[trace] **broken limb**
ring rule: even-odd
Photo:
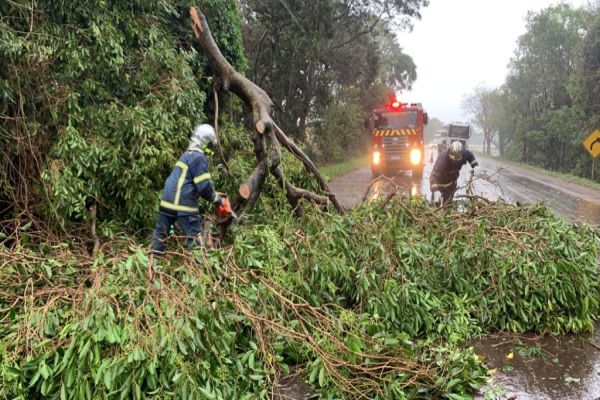
[[[193,23],[193,30],[209,62],[219,79],[223,90],[233,92],[237,95],[248,105],[252,112],[255,130],[253,139],[257,165],[255,169],[238,191],[241,197],[246,203],[244,211],[249,210],[259,197],[267,173],[271,173],[286,191],[286,197],[298,216],[302,213],[299,207],[300,200],[305,199],[317,204],[332,204],[339,213],[344,213],[344,210],[314,164],[302,150],[296,146],[274,122],[271,117],[273,103],[265,91],[241,74],[224,58],[212,36],[205,17],[196,7],[191,7],[190,12]],[[321,195],[302,188],[297,188],[286,180],[280,163],[281,157],[281,145],[303,163],[305,169],[313,174],[325,195]],[[265,150],[265,136],[268,142],[269,152]]]

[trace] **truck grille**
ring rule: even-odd
[[[405,136],[396,136],[392,137],[383,137],[382,139],[383,155],[387,161],[396,161],[403,160],[408,152],[408,138]]]

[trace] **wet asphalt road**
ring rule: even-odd
[[[584,221],[595,225],[600,224],[600,191],[565,181],[478,155],[477,157],[480,164],[477,174],[483,174],[486,178],[473,178],[473,193],[494,200],[500,198],[513,202],[533,203],[542,201],[547,203],[556,213],[571,221]],[[335,192],[343,205],[350,207],[360,202],[372,181],[372,176],[369,166],[365,167],[334,179],[330,184],[331,189]],[[367,197],[371,199],[383,196],[393,190],[395,185],[406,194],[421,195],[427,198],[431,196],[429,189],[429,176],[432,164],[428,162],[425,167],[424,175],[421,180],[413,178],[410,172],[400,172],[390,177],[394,185],[383,179],[374,184]],[[461,172],[457,196],[465,194],[470,167],[464,166]]]
[[[472,342],[477,353],[484,356],[489,367],[498,369],[488,390],[501,389],[498,399],[535,400],[555,399],[578,400],[600,400],[600,325],[597,330],[594,335],[571,335],[559,338],[547,337],[534,341],[524,340],[527,346],[539,346],[544,356],[524,357],[513,349],[513,339],[488,337]],[[559,215],[573,222],[585,222],[595,225],[600,224],[600,191],[585,187],[478,155],[479,171],[490,178],[482,179],[475,178],[472,185],[473,193],[493,200],[501,198],[511,202],[533,203],[542,201],[546,203]],[[373,199],[395,190],[394,186],[406,194],[430,197],[428,177],[433,164],[427,162],[422,180],[414,179],[409,172],[402,172],[390,177],[393,184],[385,178],[376,182],[365,197],[365,193],[372,180],[371,172],[368,166],[332,180],[330,186],[344,206],[352,207],[364,198]],[[464,194],[470,167],[465,166],[460,174],[458,195]],[[512,360],[505,356],[512,352]]]

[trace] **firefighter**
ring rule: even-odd
[[[153,254],[162,254],[166,247],[166,240],[172,226],[176,223],[186,238],[186,243],[189,248],[194,248],[200,246],[201,218],[199,214],[198,196],[215,204],[218,218],[226,218],[232,214],[231,206],[226,197],[222,197],[214,190],[208,168],[208,155],[212,154],[210,147],[216,143],[216,135],[212,126],[207,124],[201,124],[194,129],[186,152],[182,155],[165,182],[156,223],[156,227],[151,240]]]
[[[471,151],[464,149],[461,141],[454,141],[447,150],[445,150],[439,154],[433,167],[430,177],[430,188],[433,198],[434,192],[440,191],[442,198],[442,204],[446,204],[452,201],[455,192],[457,188],[457,181],[461,167],[468,162],[473,170],[479,164]]]

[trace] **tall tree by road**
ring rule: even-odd
[[[497,141],[502,155],[549,169],[589,177],[591,160],[581,146],[582,139],[593,130],[600,127],[600,2],[593,6],[575,9],[564,4],[544,9],[537,13],[530,13],[527,18],[527,32],[518,39],[515,55],[511,60],[505,84],[496,90],[476,88],[468,100],[476,100],[479,95],[492,93],[492,117],[486,120],[498,137]],[[466,104],[482,106],[484,96],[479,96],[479,101],[471,101]]]
[[[339,113],[348,110],[347,116],[356,125],[362,117],[354,112],[356,108],[364,110],[368,109],[391,89],[408,88],[416,78],[416,68],[410,57],[404,54],[391,31],[392,23],[407,26],[411,17],[419,17],[419,9],[427,4],[427,0],[385,0],[371,1],[335,0],[242,0],[243,32],[246,51],[250,64],[249,77],[267,90],[274,102],[282,127],[305,145],[314,142],[314,136],[327,137],[334,134],[324,129],[332,124],[325,120],[328,116],[341,117],[331,113],[333,103]],[[339,106],[347,103],[348,109]]]
[[[472,94],[466,96],[463,100],[462,107],[466,114],[470,115],[474,124],[482,130],[484,138],[484,150],[487,154],[491,154],[491,144],[496,142],[498,130],[497,126],[498,116],[501,111],[501,96],[498,90],[487,88],[481,85],[474,89]]]
[[[573,101],[569,91],[569,85],[579,62],[579,48],[586,30],[586,12],[581,9],[574,9],[565,4],[544,9],[538,13],[529,13],[527,20],[527,32],[519,38],[515,56],[511,61],[509,74],[506,84],[512,106],[515,111],[516,127],[513,144],[516,148],[520,160],[533,163],[550,169],[561,170],[572,167],[574,154],[572,131],[578,131],[578,119],[577,110],[572,109]]]

